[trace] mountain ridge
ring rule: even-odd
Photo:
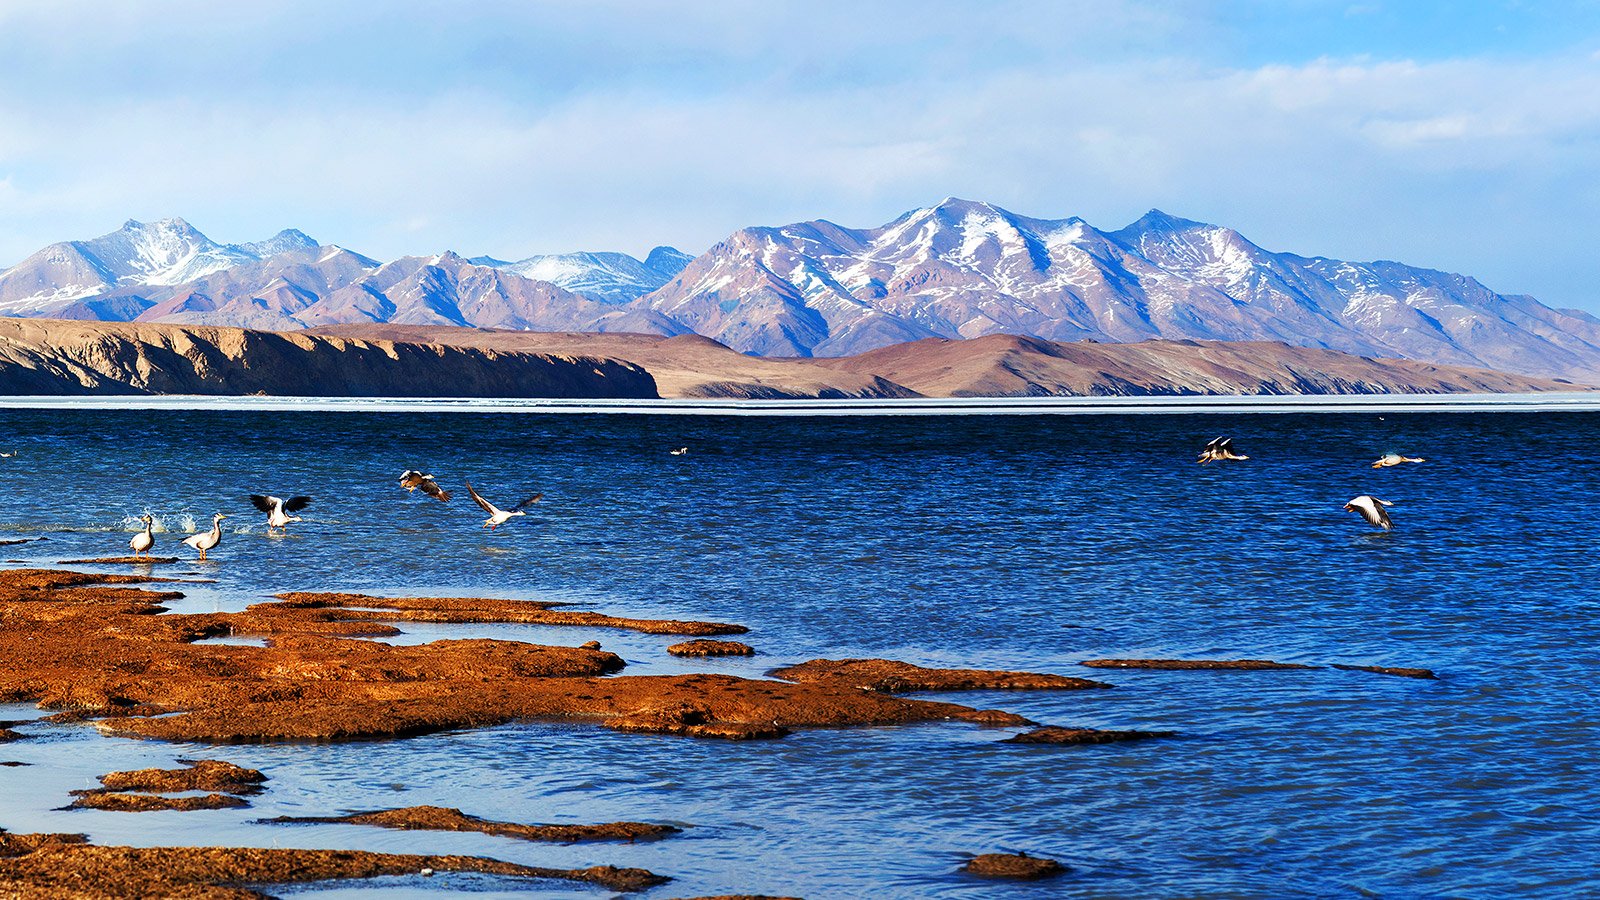
[[[379,262],[288,228],[268,240],[236,245],[215,244],[181,219],[136,223],[95,240],[54,243],[0,274],[0,314],[244,326],[282,330],[334,324],[385,322],[540,330],[705,335],[747,354],[794,357],[847,356],[908,341],[1018,333],[1048,340],[1137,342],[1147,340],[1280,341],[1297,346],[1591,381],[1600,380],[1600,317],[1549,307],[1526,295],[1499,295],[1471,277],[1384,260],[1362,263],[1264,250],[1235,230],[1152,210],[1123,228],[1104,232],[1079,217],[1040,220],[979,201],[949,198],[873,228],[849,228],[824,220],[739,229],[697,257],[659,246],[642,260],[621,253],[559,253],[510,261],[452,253]]]

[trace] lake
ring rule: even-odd
[[[358,412],[316,408],[131,408],[0,408],[0,470],[10,488],[0,514],[0,539],[47,538],[1,549],[12,566],[122,553],[142,511],[163,522],[155,553],[193,557],[177,540],[221,510],[232,528],[207,564],[160,568],[158,574],[201,573],[173,611],[237,610],[285,589],[555,599],[608,613],[745,623],[758,657],[684,661],[664,653],[677,638],[603,629],[401,623],[403,642],[478,636],[572,645],[594,639],[628,660],[628,674],[716,671],[756,678],[775,667],[814,658],[885,657],[924,665],[1029,670],[1100,678],[1112,691],[915,694],[1020,713],[1045,724],[1178,731],[1175,738],[1080,748],[999,744],[1016,731],[957,723],[799,732],[783,740],[731,743],[535,722],[373,743],[212,747],[105,738],[86,725],[30,725],[0,756],[34,765],[0,769],[0,828],[86,833],[102,844],[221,844],[468,853],[548,866],[639,865],[677,879],[648,897],[764,892],[809,897],[1089,897],[1564,896],[1595,893],[1600,730],[1592,688],[1600,671],[1599,414],[1588,412],[1410,412],[1358,405],[1272,415],[1212,407],[1173,414],[868,416],[627,415],[618,413]],[[200,755],[262,769],[273,780],[248,810],[175,813],[57,811],[98,774]],[[548,846],[480,835],[252,824],[257,819],[424,804],[515,822],[668,821],[686,833],[649,844]],[[601,889],[453,876],[283,889],[273,894],[394,895],[460,888],[548,897],[601,897]],[[982,882],[956,872],[971,853],[1018,849],[1063,860],[1073,873],[1036,885]],[[1078,664],[1095,657],[1262,658],[1324,667],[1263,672],[1099,671]],[[269,536],[246,494],[316,497],[287,537]],[[465,495],[464,478],[503,505],[543,490],[530,515],[490,533]],[[1394,532],[1378,533],[1341,505],[1360,493],[1393,500]],[[402,469],[428,470],[459,497],[443,505],[396,486]],[[1247,462],[1196,466],[1196,450],[1216,434],[1231,435]],[[1433,668],[1436,682],[1332,669],[1331,663]],[[1375,471],[1370,461],[1393,450],[1428,462]],[[0,718],[38,717],[32,706],[7,706]]]

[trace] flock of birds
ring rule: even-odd
[[[1342,508],[1346,511],[1358,512],[1368,524],[1386,531],[1393,530],[1393,522],[1387,510],[1394,503],[1371,495],[1360,495],[1347,502]],[[1233,450],[1231,438],[1219,436],[1208,442],[1199,453],[1198,462],[1202,464],[1218,461],[1249,460],[1248,456],[1239,454]],[[1388,468],[1407,463],[1423,463],[1426,459],[1389,452],[1372,463],[1372,468]]]
[[[251,494],[248,499],[258,510],[267,513],[268,535],[275,531],[286,533],[289,524],[302,521],[296,514],[312,503],[313,497],[301,495],[286,499],[271,495]],[[482,496],[466,481],[467,494],[488,516],[482,527],[492,530],[516,517],[526,516],[527,508],[543,499],[543,493],[537,493],[507,509],[500,508]],[[1359,513],[1366,522],[1385,531],[1393,530],[1393,522],[1387,510],[1394,503],[1369,495],[1360,495],[1347,502],[1342,509]],[[449,502],[453,494],[440,486],[432,475],[408,468],[400,476],[398,485],[410,493],[420,490],[426,495],[441,502]],[[219,512],[213,516],[211,529],[186,537],[182,543],[197,551],[199,560],[207,560],[207,552],[222,543],[221,522],[229,516]],[[1249,456],[1236,452],[1231,437],[1218,436],[1205,444],[1198,456],[1199,463],[1249,460]],[[139,517],[145,528],[133,536],[129,543],[135,558],[148,558],[155,542],[152,516],[146,514]],[[1372,468],[1386,468],[1408,463],[1426,462],[1423,458],[1389,453],[1372,462]],[[668,450],[674,456],[688,455],[688,446]]]
[[[302,521],[301,517],[293,514],[305,509],[314,499],[309,496],[294,496],[286,499],[271,495],[251,494],[248,499],[258,510],[267,513],[268,535],[276,531],[286,534],[289,524]],[[508,509],[501,509],[478,493],[468,480],[466,485],[469,496],[488,516],[482,527],[493,530],[515,517],[526,516],[528,507],[542,499],[543,493],[537,493]],[[453,494],[440,486],[432,475],[409,469],[400,474],[399,485],[410,493],[418,490],[441,502],[448,502]],[[206,560],[208,552],[220,544],[223,536],[221,522],[230,516],[220,512],[213,515],[211,530],[196,533],[184,539],[183,544],[197,551],[199,560]],[[148,559],[155,544],[154,520],[148,513],[138,517],[145,529],[133,535],[128,543],[136,559]],[[675,450],[674,455],[683,455]]]

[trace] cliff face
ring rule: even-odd
[[[482,348],[252,331],[236,328],[0,318],[0,395],[166,394],[329,396],[560,398],[653,398],[658,395],[653,377],[638,365],[613,359],[579,355],[555,355]]]

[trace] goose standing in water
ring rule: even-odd
[[[468,480],[466,486],[472,500],[491,517],[484,522],[484,527],[493,530],[513,517],[526,515],[525,508],[542,499],[542,493],[537,493],[513,507],[508,511],[499,509],[476,492]]]
[[[1427,461],[1423,458],[1411,457],[1393,453],[1389,453],[1381,457],[1372,463],[1372,468],[1383,468],[1396,466],[1406,463],[1421,463]]]
[[[153,532],[153,521],[151,515],[145,514],[138,518],[144,525],[144,530],[134,535],[129,543],[136,559],[142,554],[148,555],[154,543]]]
[[[431,475],[408,469],[401,474],[399,482],[409,493],[420,488],[425,494],[442,502],[448,502],[452,496],[450,492],[442,489]]]
[[[1197,462],[1202,464],[1213,461],[1236,460],[1248,460],[1248,456],[1238,454],[1233,451],[1231,438],[1219,436],[1208,442],[1199,454]]]
[[[184,539],[183,543],[198,551],[200,560],[207,560],[207,551],[215,547],[221,542],[222,534],[220,522],[228,516],[221,513],[214,514],[212,530],[205,532],[201,532]]]
[[[1343,510],[1357,512],[1370,524],[1385,531],[1392,531],[1393,523],[1385,507],[1392,507],[1394,503],[1368,495],[1362,495],[1354,498],[1344,505]]]
[[[267,495],[250,495],[249,499],[256,508],[268,514],[268,530],[269,534],[274,528],[286,531],[289,523],[302,521],[300,517],[288,514],[304,509],[313,499],[308,496],[295,496],[286,501],[279,497]]]

